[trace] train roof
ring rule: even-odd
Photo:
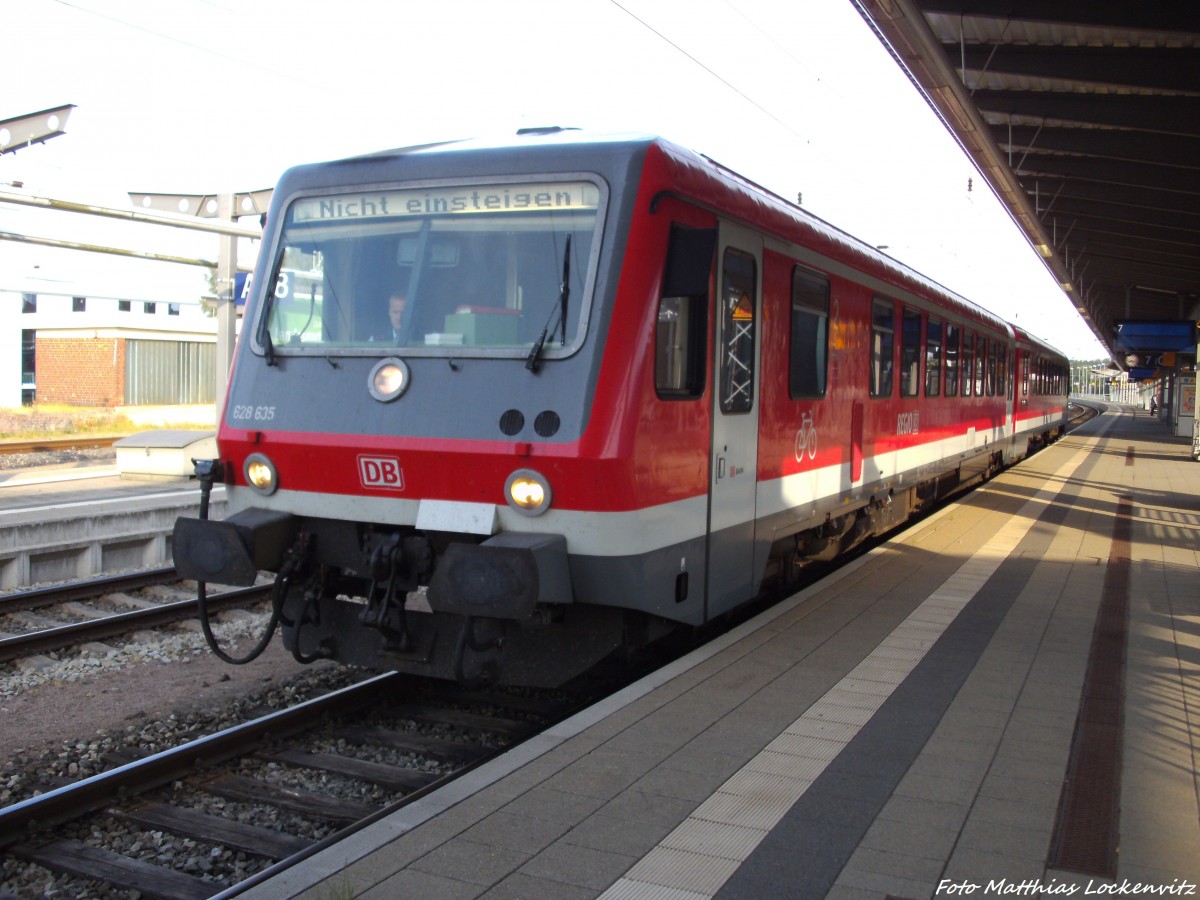
[[[1016,338],[1018,342],[1026,343],[1042,351],[1048,355],[1063,359],[1065,359],[1064,354],[1049,343],[1033,335],[1027,331],[1015,325],[1012,327]]]
[[[726,183],[733,191],[722,199],[721,206],[751,224],[757,224],[807,246],[813,246],[823,253],[896,288],[922,296],[934,297],[942,304],[987,323],[998,330],[1007,331],[1011,326],[1005,320],[809,211],[785,199],[710,158],[660,139],[658,143],[663,152],[674,157],[675,164],[684,166],[701,178]]]
[[[426,160],[442,154],[475,153],[485,158],[499,159],[519,153],[523,159],[572,151],[611,156],[615,160],[637,154],[648,156],[656,152],[681,183],[680,197],[710,200],[722,212],[800,242],[815,243],[828,255],[899,289],[937,298],[940,302],[1016,336],[1017,331],[1011,323],[832,224],[705,155],[651,133],[605,133],[558,126],[528,128],[496,136],[459,139],[384,150],[323,164],[300,166],[284,175],[326,166],[354,165],[404,157]],[[1020,336],[1056,355],[1058,351],[1021,329]]]

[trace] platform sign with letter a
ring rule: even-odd
[[[244,311],[252,286],[253,275],[249,272],[239,272],[234,275],[235,288],[234,292],[235,306],[239,311]]]

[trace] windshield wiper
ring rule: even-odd
[[[566,337],[570,271],[570,256],[572,240],[572,233],[567,233],[563,261],[562,278],[560,285],[559,308],[561,335],[560,345],[565,347]],[[541,361],[540,356],[550,330],[550,316],[530,351],[525,366],[530,371],[536,374],[539,370]]]
[[[570,289],[569,283],[570,279],[570,259],[572,239],[572,233],[567,233],[566,238],[563,265],[562,279],[560,283],[560,322],[561,330],[560,345],[565,347],[566,339],[568,304]]]

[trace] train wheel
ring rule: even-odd
[[[797,548],[793,547],[781,560],[780,567],[780,581],[784,589],[791,591],[799,587],[804,567],[804,560]]]

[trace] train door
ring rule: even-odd
[[[1014,388],[1017,372],[1016,372],[1018,353],[1015,348],[1010,349],[1002,344],[1001,353],[1005,354],[1006,365],[1004,370],[1003,389],[1006,434],[1010,447],[1014,446],[1014,438],[1016,431],[1015,398],[1016,394]]]
[[[861,483],[863,475],[863,464],[864,458],[863,443],[865,408],[861,401],[856,400],[852,402],[851,415],[851,439],[850,443],[851,457],[851,468],[850,481],[853,486]]]
[[[747,229],[722,223],[719,240],[714,344],[716,356],[708,533],[707,618],[714,617],[751,597],[755,589],[754,561],[759,403],[759,381],[758,374],[762,238]]]
[[[1014,356],[1013,379],[1014,384],[1013,397],[1011,405],[1013,411],[1014,433],[1019,426],[1018,413],[1027,403],[1027,391],[1024,387],[1028,376],[1028,360],[1026,352],[1017,346]]]

